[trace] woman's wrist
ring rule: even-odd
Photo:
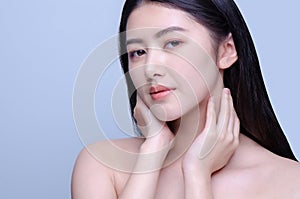
[[[185,188],[185,197],[186,199],[203,198],[209,199],[213,198],[212,188],[211,181],[211,173],[206,170],[184,170],[183,172]]]
[[[200,168],[188,167],[189,168],[185,167],[184,167],[183,169],[183,173],[185,178],[194,179],[192,178],[201,179],[211,179],[211,175],[212,175],[211,171],[208,169],[202,168],[198,167]]]
[[[211,177],[212,174],[211,167],[208,162],[205,161],[200,159],[196,156],[197,157],[193,156],[187,154],[184,158],[182,164],[183,173],[186,175],[195,175],[200,176]]]

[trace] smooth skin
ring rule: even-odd
[[[239,132],[239,121],[234,109],[230,91],[224,87],[219,75],[225,69],[231,66],[237,59],[234,43],[230,34],[217,48],[216,54],[209,33],[206,28],[190,19],[184,12],[154,4],[146,4],[134,10],[129,18],[127,27],[128,31],[140,28],[155,27],[161,30],[170,27],[181,27],[187,30],[179,33],[193,39],[214,61],[218,69],[218,74],[213,68],[206,71],[201,67],[202,60],[193,60],[192,64],[178,60],[174,61],[174,54],[190,47],[190,42],[172,32],[159,40],[155,39],[152,34],[140,36],[134,32],[127,38],[138,38],[143,40],[143,44],[139,43],[128,45],[128,51],[133,53],[129,61],[130,71],[140,67],[142,74],[132,73],[132,79],[138,89],[137,104],[134,111],[134,116],[146,139],[131,138],[112,141],[115,145],[124,150],[139,154],[135,160],[131,172],[122,172],[98,161],[87,149],[83,149],[79,155],[74,168],[72,180],[72,199],[79,199],[136,199],[160,199],[231,198],[300,198],[300,170],[299,163],[277,156],[259,145]],[[170,95],[159,101],[150,98],[147,84],[153,85],[160,84],[169,86],[173,89]],[[192,134],[195,121],[198,115],[204,115],[196,125],[197,133],[190,147],[179,158],[172,161],[185,143],[183,135],[187,137]],[[155,153],[155,161],[151,161],[150,167],[146,169],[145,160],[143,154]],[[104,150],[108,141],[102,141],[86,148],[98,148]],[[186,93],[185,81],[189,82],[189,88],[194,92]],[[159,110],[165,111],[166,120],[158,119],[162,117]],[[174,71],[184,77],[184,81],[177,77]],[[196,98],[196,102],[187,100],[192,96]],[[210,74],[200,78],[199,73]],[[163,50],[151,50],[150,45],[156,49]],[[177,98],[182,107],[178,108],[178,102]],[[145,171],[138,173],[134,171]]]

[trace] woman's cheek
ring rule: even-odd
[[[202,46],[197,43],[193,42],[189,42],[184,48],[180,49],[180,55],[184,61],[185,60],[188,64],[190,68],[185,70],[185,71],[189,72],[188,77],[193,83],[196,82],[200,83],[201,82],[206,85],[206,88],[211,92],[214,88],[216,84],[218,79],[221,77],[219,71],[218,67],[217,67],[213,58],[212,59],[212,55],[208,54],[206,50]]]

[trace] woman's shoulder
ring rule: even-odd
[[[143,138],[131,137],[129,138],[113,139],[109,139],[96,142],[87,146],[86,145],[86,149],[93,153],[94,152],[104,151],[106,152],[115,151],[113,152],[122,151],[133,153],[138,153],[140,146],[144,141],[144,139]]]
[[[72,176],[72,195],[80,196],[84,196],[84,198],[93,198],[100,195],[104,198],[116,198],[115,194],[116,194],[115,186],[117,182],[115,180],[115,174],[118,173],[129,171],[133,165],[134,154],[137,154],[139,147],[143,141],[142,139],[134,138],[129,138],[127,139],[109,140],[99,141],[88,145],[83,148],[79,154],[75,163]]]
[[[261,198],[262,195],[265,198],[300,198],[300,163],[277,155],[257,144],[250,139],[243,137],[241,140],[241,145],[228,166],[223,172],[220,172],[221,185],[225,185],[232,184],[233,188],[219,191],[220,193],[225,192],[230,192],[234,197],[237,193],[233,187],[239,187],[239,190],[242,190],[240,194],[243,195],[246,191],[249,198]]]
[[[300,189],[299,191],[300,183],[300,163],[286,158],[281,157],[276,155],[276,158],[274,162],[274,171],[272,175],[275,181],[273,183],[277,185],[278,189],[284,190],[283,191],[283,192],[291,196],[285,198],[300,198]]]
[[[94,143],[85,146],[78,155],[77,162],[83,160],[85,160],[83,162],[87,164],[93,164],[102,165],[103,167],[107,167],[107,169],[113,169],[114,164],[113,160],[117,160],[119,165],[119,161],[125,159],[128,161],[131,156],[135,156],[138,152],[141,144],[143,143],[143,139],[137,138],[124,138],[122,139],[110,139],[98,141]]]
[[[271,152],[265,149],[261,150],[261,151],[265,150],[265,152],[259,153],[257,155],[261,154],[262,156],[258,158],[259,162],[256,167],[258,172],[256,172],[257,176],[256,175],[257,179],[262,179],[261,187],[266,187],[268,191],[269,196],[272,196],[272,198],[300,198],[300,189],[299,191],[300,183],[300,163],[296,161],[286,158],[282,157]]]

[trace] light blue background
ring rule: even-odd
[[[119,16],[123,0],[103,1],[97,0],[68,0],[62,1],[54,0],[2,1],[0,3],[0,144],[0,199],[30,198],[61,199],[70,198],[70,182],[73,165],[77,155],[83,146],[77,134],[72,115],[72,96],[73,84],[80,66],[91,50],[97,45],[117,32]],[[300,2],[289,0],[282,2],[237,0],[252,33],[260,59],[266,84],[277,115],[298,158],[300,158],[299,114],[300,110],[299,77],[300,70],[299,59],[300,32],[298,22],[300,15],[299,8]],[[118,76],[120,69],[114,69],[104,78],[105,86],[98,89],[102,96],[107,96]],[[117,127],[108,126],[108,131],[117,132]],[[111,123],[111,117],[105,117],[107,123]],[[109,112],[109,106],[103,107],[98,105]],[[112,137],[118,136],[114,133]]]

